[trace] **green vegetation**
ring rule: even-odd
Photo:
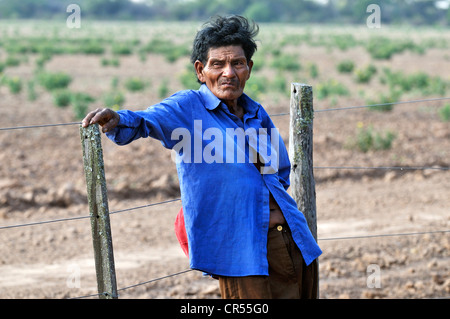
[[[104,66],[110,66],[119,67],[120,65],[120,60],[117,58],[116,57],[109,59],[103,57],[101,60],[101,65]]]
[[[427,45],[421,45],[416,43],[410,39],[393,39],[379,36],[370,38],[366,46],[368,53],[375,59],[389,59],[395,54],[399,54],[408,51],[421,55],[425,53],[425,48],[434,46],[433,44]]]
[[[377,132],[370,126],[366,128],[364,127],[363,123],[359,122],[358,125],[358,130],[355,138],[350,143],[350,147],[358,150],[365,153],[371,150],[375,151],[382,150],[386,150],[391,148],[394,140],[396,136],[393,132],[389,131],[383,132]]]
[[[290,96],[290,91],[289,84],[286,78],[283,74],[284,73],[277,73],[277,74],[274,78],[271,83],[271,87],[274,91],[286,96]]]
[[[83,14],[87,19],[145,21],[151,21],[162,20],[166,21],[203,20],[214,14],[227,14],[234,13],[244,15],[261,22],[296,23],[328,23],[336,25],[347,23],[359,24],[364,23],[367,16],[366,9],[373,1],[369,0],[347,1],[331,1],[323,3],[307,0],[285,0],[281,1],[261,0],[250,0],[208,1],[202,0],[180,1],[159,0],[155,1],[101,0],[80,0],[76,2],[82,9]],[[383,24],[438,25],[449,26],[449,13],[444,9],[439,9],[433,1],[382,0]],[[30,18],[37,19],[66,18],[66,8],[69,2],[65,1],[31,0],[2,0],[0,4],[0,19],[25,19]]]
[[[7,66],[19,66],[21,61],[16,57],[10,55],[10,56],[7,57],[4,63],[6,67]]]
[[[450,120],[450,103],[448,103],[439,109],[438,113],[441,120],[445,122],[449,122]]]
[[[415,90],[419,91],[422,95],[426,96],[431,95],[445,95],[449,83],[437,76],[431,76],[423,72],[419,72],[407,75],[400,71],[396,72],[391,71],[389,68],[384,68],[383,71],[384,73],[380,81],[384,84],[388,85],[391,89],[398,89],[404,92],[409,92]]]
[[[359,83],[369,83],[374,75],[377,73],[377,70],[375,66],[373,65],[368,65],[367,67],[363,68],[356,69],[355,72],[356,81]]]
[[[315,97],[316,95],[319,100],[334,96],[348,96],[349,94],[349,90],[341,83],[336,80],[332,79],[331,79],[324,82],[317,84],[314,90]]]
[[[173,93],[175,89],[198,89],[200,85],[189,61],[191,41],[199,24],[181,22],[174,24],[153,23],[108,25],[108,29],[102,24],[94,26],[87,23],[79,30],[62,30],[50,22],[40,22],[40,29],[33,29],[33,22],[9,22],[0,22],[0,70],[1,84],[13,94],[18,94],[26,89],[29,102],[50,94],[54,105],[61,108],[71,106],[77,119],[83,115],[92,101],[81,97],[70,90],[81,85],[73,74],[73,64],[66,68],[64,56],[77,55],[70,63],[97,61],[104,75],[109,77],[110,87],[94,91],[100,106],[121,109],[128,93],[146,90],[151,96],[163,99]],[[399,33],[378,32],[376,36],[360,36],[361,32],[346,33],[333,27],[278,25],[264,25],[258,37],[258,50],[253,58],[254,64],[251,77],[246,86],[246,94],[268,106],[289,103],[290,83],[299,82],[312,84],[318,107],[341,105],[351,100],[360,105],[386,104],[368,108],[375,111],[391,111],[397,101],[432,96],[446,96],[450,82],[444,74],[415,64],[414,71],[397,65],[385,60],[404,53],[409,58],[421,54],[433,54],[444,51],[444,60],[450,60],[446,51],[450,46],[450,40],[444,31],[436,30],[431,35],[415,33],[413,38],[406,30],[399,29]],[[134,76],[127,71],[130,61],[140,61],[139,66],[149,72],[149,79],[161,56],[170,64],[177,61],[187,66],[178,71],[175,65],[169,66],[174,73],[152,81]],[[372,135],[375,144],[370,149],[379,149],[380,139],[375,131],[361,133],[361,135]],[[439,109],[439,117],[444,121],[448,120],[449,105]],[[356,51],[367,50],[367,55],[362,59],[353,59]],[[330,53],[330,61],[323,61],[323,54]],[[310,53],[310,48],[319,53],[317,57]],[[28,66],[33,72],[24,73]],[[161,36],[161,32],[167,32],[167,36]],[[27,29],[22,29],[23,24],[27,24]],[[432,48],[436,49],[431,52],[425,51]],[[383,138],[389,137],[378,133]]]
[[[69,105],[70,105],[72,94],[69,90],[65,89],[58,89],[60,90],[56,90],[53,92],[53,96],[54,104],[58,107],[65,107]]]
[[[159,38],[153,38],[148,44],[143,47],[141,52],[147,53],[160,54],[164,56],[168,62],[174,62],[183,56],[189,56],[190,52],[189,47],[181,45],[176,45],[172,42],[168,40],[164,40]]]
[[[133,77],[126,80],[124,86],[125,84],[126,89],[127,89],[130,91],[140,91],[144,89],[147,85],[144,81],[137,77]]]
[[[113,54],[118,55],[131,55],[132,53],[132,47],[130,44],[124,43],[114,43],[111,49]]]
[[[106,93],[105,93],[103,97],[103,102],[105,106],[111,108],[115,110],[120,110],[123,105],[125,101],[125,97],[123,93],[116,91],[111,91]]]
[[[252,76],[247,82],[245,88],[245,93],[253,99],[258,100],[263,92],[265,92],[268,88],[268,79],[262,76]]]
[[[377,68],[371,64],[364,68],[358,69],[355,70],[355,72],[356,82],[361,83],[369,83],[372,78],[377,72]]]
[[[169,87],[168,86],[169,82],[167,79],[163,79],[163,80],[160,85],[158,89],[158,94],[159,98],[163,99],[167,97],[170,93]]]
[[[307,65],[309,66],[308,67],[309,73],[310,78],[314,79],[318,78],[319,74],[319,72],[318,67],[316,63],[311,63]]]
[[[72,94],[71,99],[72,109],[74,113],[75,119],[80,120],[84,118],[88,112],[90,103],[95,101],[95,99],[89,95],[84,93],[78,92]]]
[[[15,76],[14,77],[6,79],[6,83],[9,88],[11,93],[16,94],[20,93],[22,90],[22,81],[19,77]]]
[[[72,77],[66,73],[60,72],[53,73],[49,72],[40,72],[37,77],[39,82],[46,90],[51,91],[56,89],[67,88],[70,83],[71,83],[72,79]]]
[[[31,80],[27,82],[27,86],[28,100],[31,101],[35,101],[37,98],[37,94],[35,88],[35,84],[34,80]]]
[[[180,81],[184,89],[188,89],[197,90],[200,86],[199,82],[194,70],[193,66],[189,63],[185,68],[178,76],[179,81]]]
[[[300,60],[298,56],[290,54],[280,54],[275,56],[270,66],[279,71],[290,71],[288,72],[298,71],[302,68],[301,67],[299,60]]]
[[[81,53],[91,55],[100,55],[104,53],[106,49],[102,46],[101,42],[90,39],[85,39],[87,40],[82,40],[79,47],[79,53]]]
[[[369,110],[375,111],[386,112],[392,111],[394,107],[394,103],[400,100],[400,95],[401,95],[400,91],[391,91],[389,95],[385,95],[384,93],[381,93],[378,100],[368,100],[366,105],[370,105]]]
[[[349,60],[342,60],[337,66],[337,70],[341,73],[352,73],[354,69],[355,66],[353,61]]]
[[[73,92],[67,89],[57,89],[52,92],[54,103],[57,107],[65,108],[71,104],[75,119],[80,120],[84,118],[87,113],[89,108],[89,104],[95,101],[95,98],[85,93],[79,92]]]

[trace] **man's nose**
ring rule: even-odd
[[[226,77],[232,78],[236,76],[236,73],[234,68],[232,64],[230,63],[226,63],[223,70],[223,76]]]

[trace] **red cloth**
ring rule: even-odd
[[[182,207],[176,217],[175,223],[174,224],[176,236],[178,240],[183,251],[188,258],[189,256],[189,251],[187,235],[185,225],[184,218],[183,209]]]

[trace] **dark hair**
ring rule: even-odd
[[[228,17],[217,16],[213,17],[203,25],[202,29],[198,32],[194,40],[191,57],[191,61],[193,64],[198,60],[205,64],[207,60],[210,47],[214,48],[231,45],[241,45],[244,51],[248,63],[251,59],[257,48],[254,38],[258,33],[259,29],[258,25],[254,22],[250,24],[246,18],[237,15],[227,16]]]

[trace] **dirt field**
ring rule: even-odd
[[[316,113],[314,121],[314,162],[316,167],[431,167],[425,170],[315,169],[319,243],[323,251],[320,261],[320,298],[450,298],[450,171],[438,169],[450,166],[450,124],[439,119],[436,111],[446,103],[444,101],[397,105],[392,112],[383,113],[362,109]],[[88,215],[84,175],[78,125],[56,127],[0,131],[0,293],[0,298],[71,298],[97,293],[89,218],[13,228],[1,228],[7,226]],[[181,202],[171,203],[114,214],[111,219],[118,289],[189,269],[188,261],[177,242],[172,226]],[[179,197],[178,181],[170,153],[154,140],[139,140],[125,147],[118,147],[104,137],[103,143],[110,212]],[[150,55],[144,63],[136,55],[120,57],[120,67],[101,67],[99,56],[71,55],[58,55],[46,64],[46,70],[67,72],[74,76],[69,88],[98,96],[109,87],[112,77],[143,76],[152,82],[151,88],[136,93],[126,92],[126,109],[141,109],[159,100],[155,89],[162,78],[177,74],[186,67],[188,57],[169,65],[162,56]],[[37,86],[38,98],[30,102],[25,89],[15,96],[4,84],[0,89],[0,128],[26,125],[74,122],[72,110],[54,107],[51,95]],[[195,271],[119,291],[120,298],[219,298],[218,282]],[[334,78],[351,87],[351,94],[333,101],[333,108],[365,104],[360,93],[363,88],[336,71],[335,63],[347,57],[362,64],[372,61],[366,51],[359,47],[347,51],[331,50],[324,47],[301,47],[303,63],[315,62],[319,69],[319,79],[311,80],[313,85],[320,80]],[[378,66],[387,65],[394,70],[413,71],[420,70],[449,79],[450,61],[447,49],[433,48],[420,55],[408,52],[396,55],[391,60],[376,62]],[[358,127],[370,125],[382,130],[393,130],[396,135],[391,149],[364,153],[348,146]],[[262,96],[261,101],[271,115],[289,111],[289,97]],[[33,75],[33,67],[36,56],[30,55],[28,63],[5,69],[5,74],[30,79]],[[277,116],[273,120],[288,144],[289,116]],[[382,88],[377,81],[365,87],[366,96],[380,94]],[[379,287],[372,288],[373,269],[379,269]],[[330,107],[330,99],[315,102],[317,110]],[[183,88],[177,81],[170,81],[170,92]],[[410,234],[401,236],[369,237],[381,234]],[[421,96],[405,95],[402,100],[417,99]],[[91,108],[102,105],[99,101],[92,104]]]

